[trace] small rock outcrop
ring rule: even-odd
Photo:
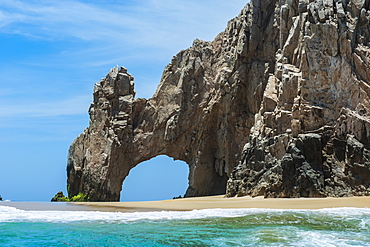
[[[94,100],[89,109],[90,125],[70,146],[67,169],[69,197],[84,194],[92,201],[118,201],[123,181],[133,167],[144,161],[163,154],[186,162],[189,166],[189,186],[185,196],[197,196],[223,194],[230,196],[301,197],[345,196],[370,194],[370,48],[370,0],[331,1],[321,0],[252,0],[212,42],[195,40],[192,47],[177,54],[165,69],[156,92],[151,99],[136,99],[133,78],[124,67],[115,67],[94,87]]]
[[[54,197],[52,197],[51,202],[63,202],[68,201],[68,200],[67,196],[66,198],[63,192],[61,191],[60,191],[56,193]]]

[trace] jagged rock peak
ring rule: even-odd
[[[229,21],[226,29],[211,42],[195,40],[192,47],[177,54],[165,69],[156,92],[151,99],[135,99],[133,78],[123,66],[112,69],[106,77],[96,84],[94,91],[94,101],[90,108],[90,126],[71,144],[67,168],[69,197],[82,193],[95,201],[118,201],[123,181],[131,169],[141,162],[162,154],[184,161],[189,165],[189,186],[185,196],[196,196],[220,194],[277,197],[366,195],[370,193],[370,153],[369,140],[370,134],[369,117],[370,69],[369,0],[333,1],[320,0],[312,1],[305,0],[267,1],[253,0],[243,8],[239,16]]]

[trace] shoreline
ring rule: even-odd
[[[124,202],[70,202],[67,204],[78,205],[93,208],[99,211],[124,212],[139,212],[162,211],[187,211],[205,209],[214,209],[218,208],[225,209],[248,208],[284,209],[315,209],[332,208],[345,207],[366,208],[370,208],[370,196],[358,197],[346,197],[336,198],[332,197],[322,198],[269,198],[257,197],[253,198],[248,196],[242,197],[225,198],[223,194],[219,196],[196,197],[188,198],[174,199],[159,201]]]
[[[356,197],[346,197],[336,198],[332,197],[322,198],[271,198],[255,197],[253,198],[248,196],[242,197],[225,198],[223,194],[218,196],[196,197],[155,201],[119,202],[32,202],[6,201],[0,202],[0,206],[8,206],[27,211],[91,211],[114,212],[143,212],[166,211],[186,211],[206,209],[244,209],[249,208],[272,209],[289,209],[293,210],[306,209],[316,210],[314,209],[335,208],[347,207],[358,208],[370,208],[370,196]]]

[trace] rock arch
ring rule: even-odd
[[[263,5],[258,0],[256,5],[246,5],[239,16],[230,21],[225,31],[221,33],[211,43],[196,39],[191,47],[178,53],[164,70],[161,81],[153,97],[149,99],[135,99],[133,78],[124,67],[117,67],[111,70],[106,77],[96,84],[94,90],[94,100],[89,110],[90,118],[90,125],[72,144],[69,151],[67,170],[68,178],[67,184],[69,197],[80,193],[88,195],[91,201],[119,201],[122,182],[133,167],[142,162],[161,154],[186,162],[189,166],[189,185],[185,196],[199,196],[221,194],[225,193],[227,180],[240,157],[241,151],[248,140],[251,128],[254,123],[254,116],[258,112],[269,73],[273,73],[275,64],[275,53],[278,47],[278,28],[270,24],[273,22],[275,1]],[[252,15],[263,12],[264,18]]]
[[[72,144],[70,150],[67,170],[68,174],[68,191],[70,195],[81,193],[88,195],[92,201],[118,201],[123,181],[133,167],[158,155],[166,155],[175,159],[185,161],[189,166],[189,186],[185,196],[194,196],[224,194],[228,177],[224,170],[225,158],[220,159],[214,144],[217,140],[217,126],[203,126],[204,122],[217,122],[217,106],[205,115],[202,108],[197,106],[198,110],[190,109],[183,110],[179,104],[180,98],[178,93],[174,92],[176,87],[159,99],[157,92],[152,99],[134,99],[135,93],[133,89],[133,78],[123,67],[118,67],[111,70],[105,79],[95,85],[94,100],[89,110],[91,120],[90,125]],[[200,125],[194,125],[195,121]]]
[[[112,69],[106,77],[94,87],[94,101],[89,110],[91,120],[90,125],[71,145],[68,162],[68,190],[70,197],[82,192],[96,201],[118,201],[122,182],[131,168],[143,161],[162,154],[184,161],[190,166],[189,187],[185,196],[199,196],[225,193],[225,187],[228,196],[245,195],[270,197],[337,196],[370,195],[370,57],[370,0],[341,2],[303,1],[252,0],[241,12],[239,16],[230,21],[225,31],[221,33],[211,42],[195,40],[193,46],[177,54],[165,69],[156,93],[149,99],[135,99],[133,78],[123,66]]]

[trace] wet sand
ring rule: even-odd
[[[32,211],[106,211],[104,210],[99,210],[99,208],[92,207],[81,205],[75,205],[70,203],[62,202],[34,202],[14,201],[0,201],[0,206],[4,206],[13,207],[21,210]]]
[[[281,209],[316,209],[342,207],[370,208],[370,197],[356,197],[334,198],[280,198],[246,197],[241,197],[227,198],[220,196],[198,197],[166,200],[160,201],[123,202],[38,202],[16,202],[12,201],[6,202],[0,202],[0,206],[7,206],[14,207],[18,209],[32,211],[32,210],[41,211],[49,210],[66,211],[98,211],[121,212],[135,212],[158,211],[188,211],[196,209],[227,208],[258,208]]]
[[[136,202],[88,202],[68,203],[70,204],[90,207],[100,211],[117,211],[124,212],[147,211],[187,211],[197,209],[224,208],[258,208],[281,209],[316,209],[340,207],[370,208],[370,197],[356,197],[334,198],[268,198],[258,197],[254,198],[250,197],[242,197],[226,198],[223,196],[212,196],[208,197],[202,197],[188,198],[169,200],[158,201]]]

